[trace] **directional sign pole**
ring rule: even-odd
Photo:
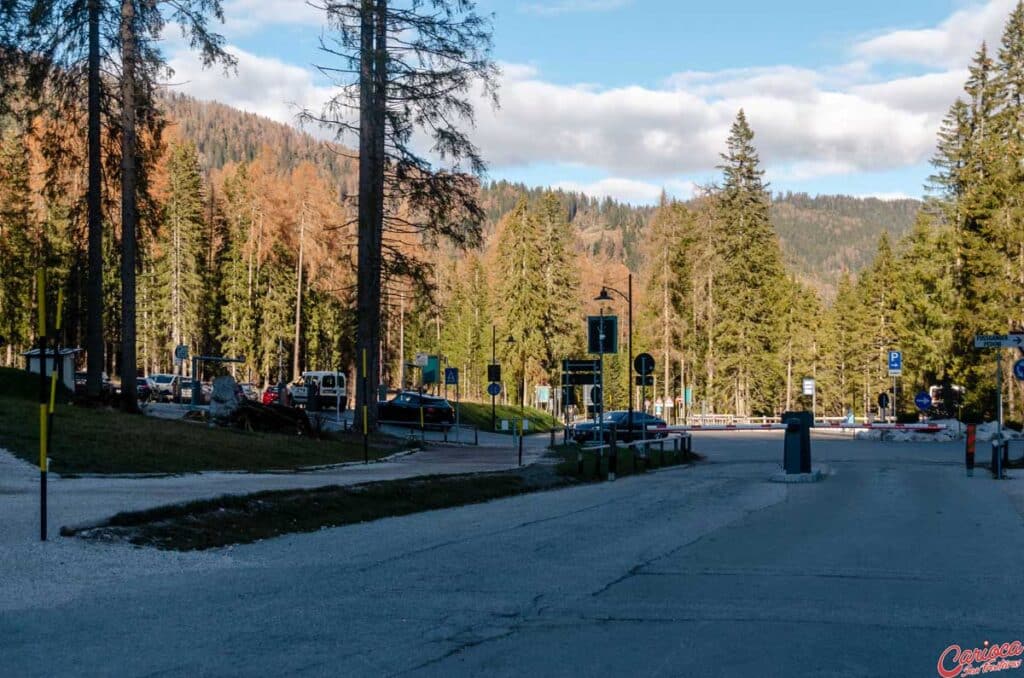
[[[1000,445],[1002,444],[1003,426],[1004,414],[1003,405],[1002,370],[1002,350],[1000,347],[997,351],[996,367],[998,402],[998,412],[997,417],[998,421],[997,430],[998,439]]]

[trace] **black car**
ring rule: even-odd
[[[74,391],[76,396],[82,397],[86,395],[87,391],[87,372],[76,372],[74,379]],[[106,373],[104,372],[101,379],[101,398],[109,398],[114,395],[115,389]]]
[[[639,411],[633,411],[633,426],[631,431],[629,425],[629,411],[612,411],[604,414],[601,424],[603,431],[604,442],[608,443],[611,439],[611,431],[615,430],[615,439],[619,442],[631,442],[645,438],[645,428],[647,439],[666,437],[666,433],[662,431],[652,431],[649,427],[664,427],[668,424],[662,419]],[[598,440],[598,424],[594,421],[585,421],[573,425],[570,432],[572,438],[579,444]]]
[[[418,393],[413,391],[400,392],[393,400],[378,403],[378,417],[381,422],[411,424],[418,427],[421,422],[421,409],[423,424],[428,427],[439,427],[447,429],[455,424],[455,413],[451,405],[446,399]]]

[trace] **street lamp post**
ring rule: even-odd
[[[633,367],[633,347],[632,343],[633,333],[633,277],[631,272],[628,276],[628,295],[616,289],[608,286],[603,286],[595,301],[612,301],[611,291],[627,301],[628,307],[628,358],[627,371],[628,415],[628,423],[629,439],[632,440],[634,412],[634,390],[632,381]]]

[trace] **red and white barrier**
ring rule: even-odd
[[[816,422],[815,428],[830,430],[893,430],[935,433],[945,430],[945,426],[934,424],[894,424],[872,423],[859,424]],[[742,424],[708,425],[670,426],[662,427],[650,426],[648,430],[658,432],[689,432],[712,431],[750,431],[785,430],[787,425],[780,423],[770,424]]]

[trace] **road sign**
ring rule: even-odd
[[[816,391],[815,390],[816,385],[814,378],[804,378],[802,381],[802,391],[804,396],[814,396]]]
[[[414,364],[416,367],[423,368],[427,366],[429,359],[429,354],[425,353],[416,353],[414,360]]]
[[[932,405],[932,399],[928,392],[922,391],[915,396],[915,404],[920,411],[924,412],[930,409]]]
[[[428,356],[427,362],[422,368],[422,380],[423,384],[436,384],[440,382],[441,372],[439,356]]]
[[[1024,347],[1024,334],[1010,334],[1008,335],[979,335],[975,337],[975,348],[981,349],[990,348],[1020,348]]]
[[[880,408],[884,409],[888,409],[889,404],[890,400],[888,393],[883,392],[878,395],[877,401]]]
[[[641,375],[645,376],[653,374],[655,367],[655,360],[649,353],[641,353],[635,357],[633,365],[636,372]]]
[[[588,321],[588,354],[616,354],[618,350],[618,316],[589,316]]]
[[[1014,373],[1015,377],[1019,380],[1024,381],[1024,358],[1016,362],[1014,366]]]
[[[501,365],[497,364],[490,364],[487,368],[487,378],[489,382],[501,382]]]
[[[596,360],[562,360],[562,371],[568,373],[577,373],[598,372],[600,369],[600,361]]]
[[[895,377],[902,376],[902,353],[899,351],[889,351],[888,356],[888,372],[890,377]]]
[[[600,382],[600,374],[596,373],[562,373],[562,386],[583,386],[596,384]]]
[[[184,361],[188,359],[189,355],[189,349],[187,345],[181,344],[183,345],[179,345],[175,348],[174,355],[175,359],[179,361]]]
[[[541,405],[547,405],[550,401],[550,386],[536,386],[536,399],[537,403]]]
[[[593,405],[600,405],[602,402],[602,391],[601,386],[596,385],[591,388],[589,393],[590,401]]]
[[[444,371],[445,383],[447,385],[459,385],[459,372],[458,368],[446,367]]]
[[[501,385],[498,383],[491,383],[487,388],[488,394],[493,397],[497,397],[501,392]]]
[[[654,387],[654,375],[635,375],[635,385],[643,387]]]

